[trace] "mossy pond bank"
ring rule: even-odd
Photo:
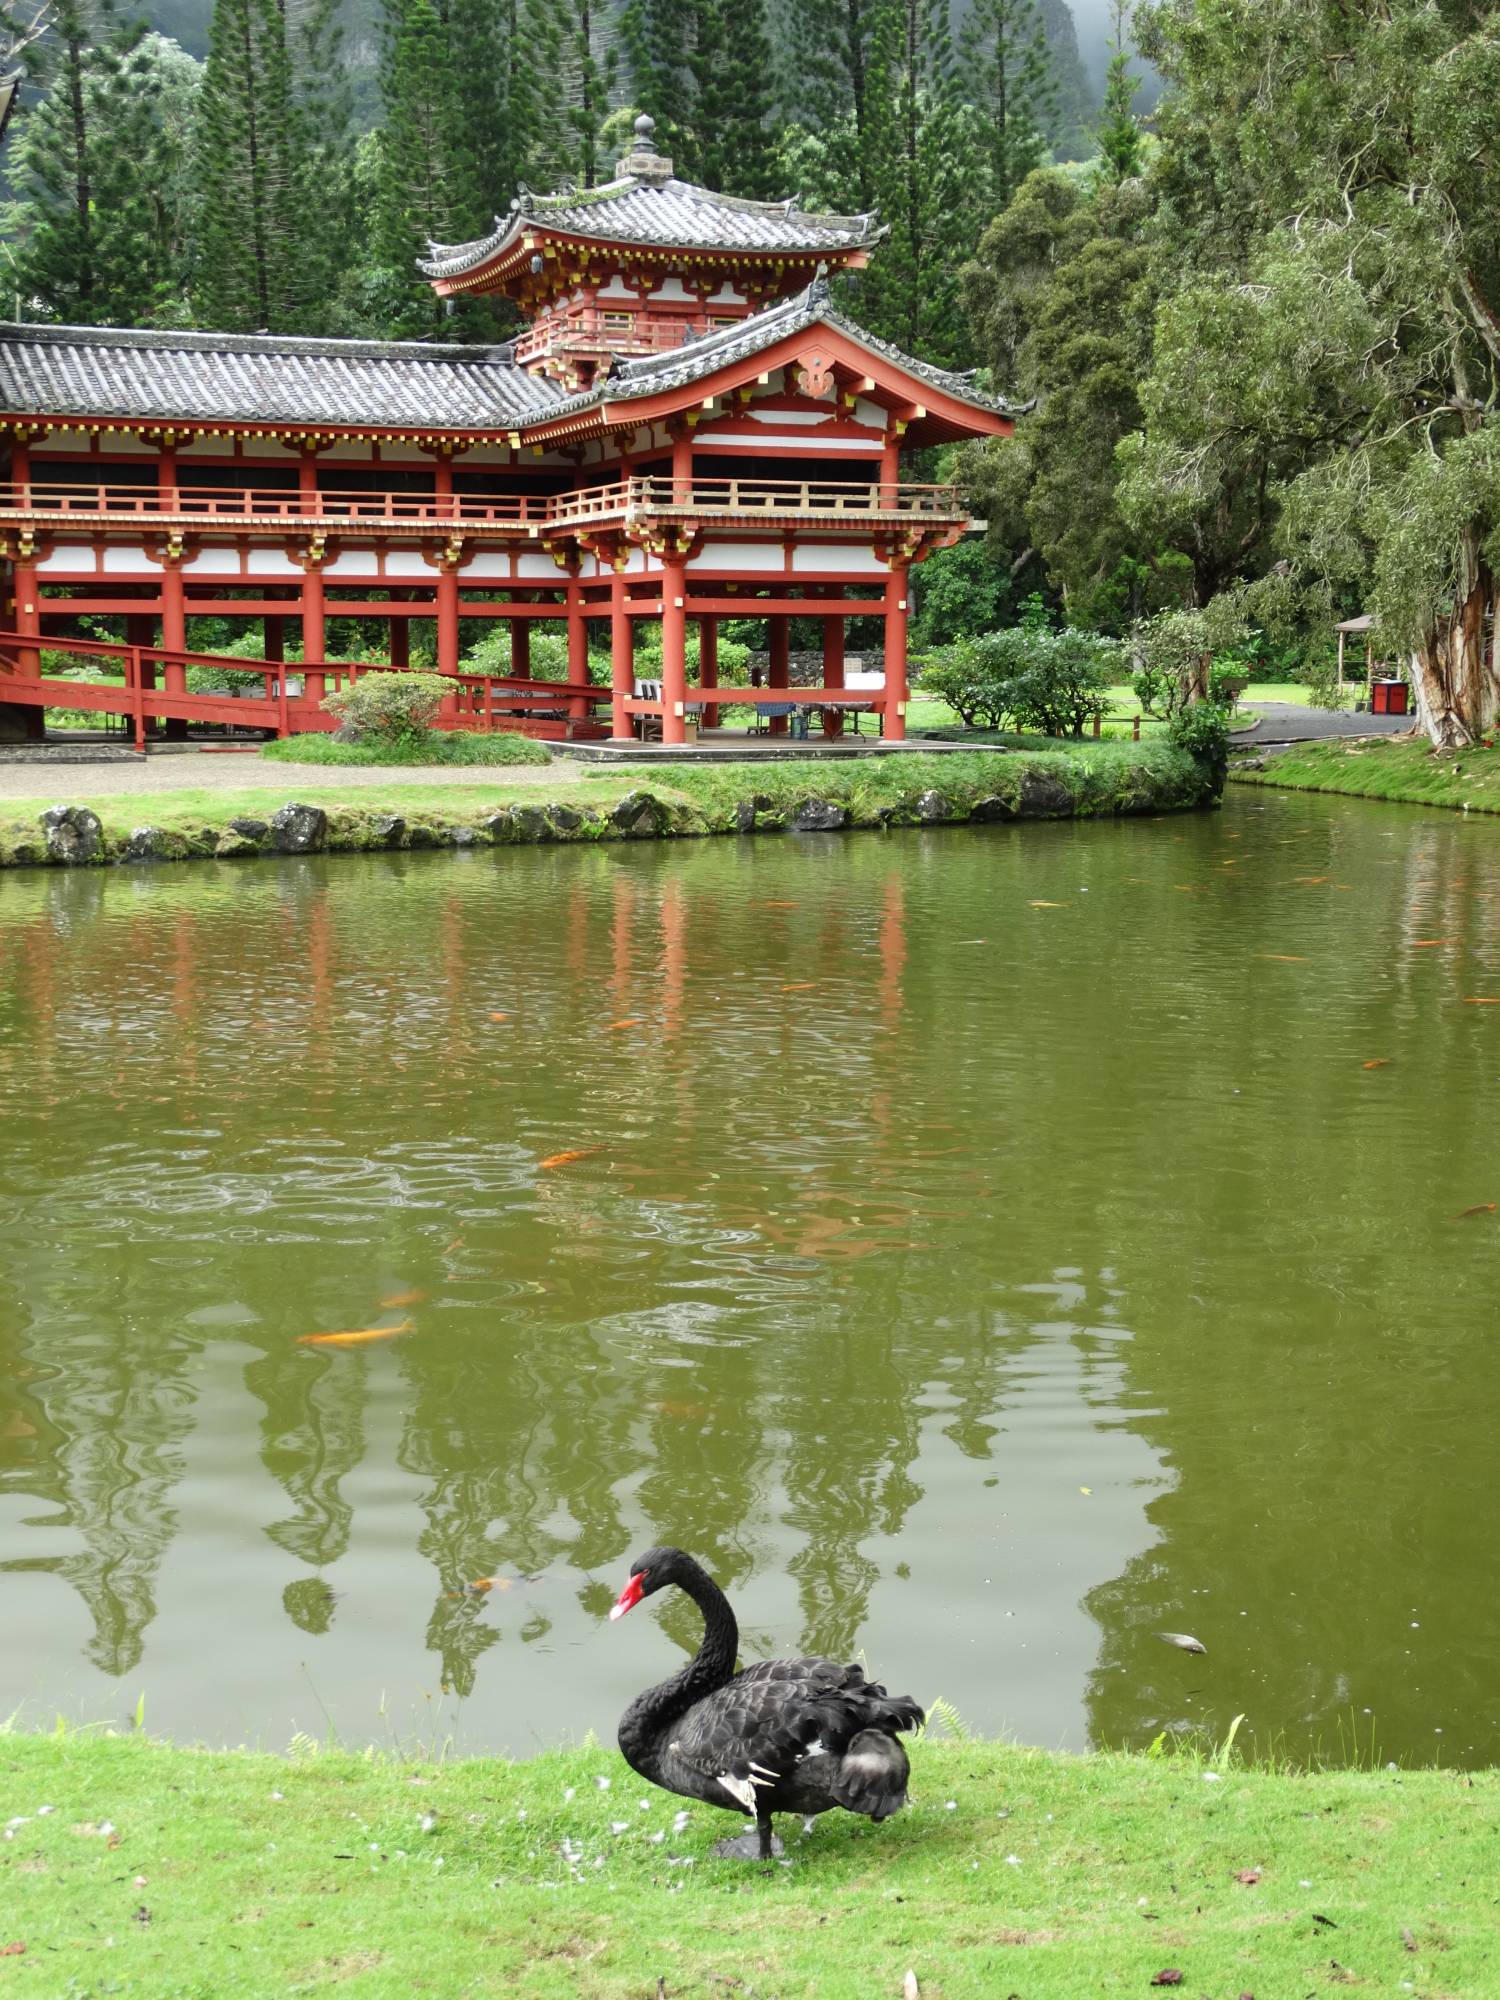
[[[190,2000],[350,1992],[371,2000],[525,1992],[529,2000],[792,2000],[868,2000],[915,1991],[926,2000],[1066,2000],[1171,1987],[1216,2000],[1362,1990],[1435,1996],[1493,1995],[1500,1987],[1494,1856],[1500,1829],[1500,1775],[1379,1769],[1289,1776],[1186,1755],[1073,1757],[974,1741],[915,1744],[912,1807],[881,1827],[833,1814],[802,1838],[788,1821],[786,1859],[767,1868],[713,1859],[711,1843],[738,1822],[650,1789],[612,1751],[587,1745],[523,1761],[418,1762],[315,1750],[293,1758],[172,1748],[133,1735],[0,1737],[0,1775],[9,1823],[0,1850],[0,1975],[7,1994],[113,1993]]]
[[[810,762],[672,770],[644,784],[636,773],[580,773],[563,767],[544,795],[529,781],[403,786],[399,781],[312,803],[298,795],[295,779],[258,771],[245,790],[89,797],[86,780],[59,773],[58,802],[43,810],[18,802],[0,804],[0,866],[79,865],[270,855],[685,838],[746,833],[818,833],[891,827],[1155,814],[1216,804],[1212,778],[1191,757],[1164,744],[1105,744],[1052,752],[913,755],[833,766]]]

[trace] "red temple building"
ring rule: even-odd
[[[0,511],[7,635],[0,637],[0,723],[11,735],[39,733],[44,707],[93,707],[133,716],[136,731],[251,719],[282,732],[334,726],[319,702],[352,669],[326,657],[328,617],[387,620],[391,664],[408,661],[412,620],[433,621],[438,670],[454,679],[445,725],[621,739],[649,732],[672,745],[768,691],[718,687],[717,634],[721,619],[765,619],[776,731],[802,706],[836,734],[850,700],[843,669],[847,620],[882,617],[884,685],[865,694],[889,739],[905,735],[909,570],[965,531],[966,511],[954,488],[902,480],[901,451],[1011,430],[1004,406],[965,378],[919,362],[872,336],[829,302],[827,274],[865,266],[883,233],[874,220],[736,199],[675,180],[645,120],[608,186],[542,197],[523,192],[485,240],[433,249],[423,269],[439,295],[501,294],[517,302],[529,328],[505,346],[460,346],[22,325],[0,326],[0,432],[10,452]],[[254,703],[188,689],[187,619],[206,614],[260,621],[265,659],[231,662],[258,678]],[[40,643],[70,647],[83,612],[118,620],[111,679],[43,679]],[[789,687],[788,628],[793,616],[821,621],[823,686]],[[493,618],[509,627],[509,674],[463,674],[464,643]],[[566,628],[568,680],[532,681],[529,637],[538,620]],[[661,623],[661,684],[636,680],[635,631],[640,620]],[[609,687],[588,681],[589,626],[609,625]],[[300,690],[281,670],[290,619],[301,633]],[[698,631],[696,680],[688,677],[690,626]]]

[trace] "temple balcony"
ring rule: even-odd
[[[801,525],[815,531],[919,519],[925,524],[962,526],[968,518],[966,505],[954,485],[728,478],[681,478],[649,474],[564,494],[437,494],[216,486],[174,489],[91,482],[60,484],[38,482],[0,483],[0,520],[52,532],[118,533],[135,529],[277,534],[332,529],[378,539],[416,539],[440,530],[460,529],[481,539],[534,539],[547,533],[606,524],[625,526],[651,518],[697,523]]]
[[[574,307],[565,312],[543,316],[515,344],[516,362],[524,367],[557,359],[597,364],[609,356],[634,357],[673,351],[687,343],[738,323],[744,315],[728,315],[722,318],[701,314],[673,316],[631,311],[614,312],[592,307]]]

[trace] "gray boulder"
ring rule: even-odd
[[[516,837],[513,816],[509,809],[501,809],[485,818],[481,823],[482,828],[492,841],[498,844],[513,841]]]
[[[752,800],[741,800],[736,803],[734,810],[734,820],[735,830],[742,834],[754,832],[756,824],[756,806]]]
[[[953,806],[947,795],[936,789],[928,789],[919,795],[916,802],[916,809],[919,820],[928,824],[941,823],[954,817]]]
[[[529,843],[545,841],[551,837],[552,829],[545,813],[538,807],[522,805],[512,809],[511,816],[513,829],[512,838]]]
[[[229,829],[244,839],[258,841],[264,838],[269,829],[268,822],[254,818],[236,816],[227,822]]]
[[[376,816],[371,824],[371,831],[379,845],[388,848],[403,846],[406,833],[406,821],[402,816],[394,814],[382,814]]]
[[[1008,801],[996,795],[990,795],[975,802],[970,811],[970,819],[980,823],[1014,820],[1017,816],[1016,808]]]
[[[103,847],[102,829],[98,817],[89,809],[65,806],[55,806],[39,815],[49,859],[67,866],[87,865],[101,859]]]
[[[790,830],[800,832],[820,832],[840,830],[848,824],[848,810],[840,804],[820,798],[808,798],[797,806],[788,822]]]
[[[478,845],[478,836],[473,828],[466,826],[458,826],[449,830],[449,838],[452,846],[456,848],[468,848]]]
[[[664,805],[651,793],[644,791],[632,791],[619,801],[610,814],[611,822],[628,837],[651,837],[667,830],[670,824],[670,817]]]
[[[1022,774],[1019,796],[1019,810],[1024,817],[1073,816],[1074,800],[1071,789],[1062,779],[1043,770],[1028,768]]]
[[[151,825],[132,830],[125,845],[122,858],[126,863],[144,863],[171,859],[171,849],[168,837],[163,829]]]
[[[274,814],[269,824],[270,841],[274,851],[286,854],[302,854],[322,851],[326,844],[328,823],[326,813],[319,807],[297,803],[288,803]]]
[[[546,809],[556,830],[565,833],[570,833],[578,830],[583,824],[582,815],[565,804],[552,803]]]

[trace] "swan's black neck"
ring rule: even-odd
[[[702,1611],[706,1627],[698,1653],[678,1674],[639,1695],[622,1718],[619,1729],[620,1748],[632,1767],[643,1771],[642,1758],[649,1759],[657,1740],[695,1703],[733,1678],[738,1644],[737,1620],[725,1595],[698,1564],[685,1556],[678,1562],[673,1579]]]

